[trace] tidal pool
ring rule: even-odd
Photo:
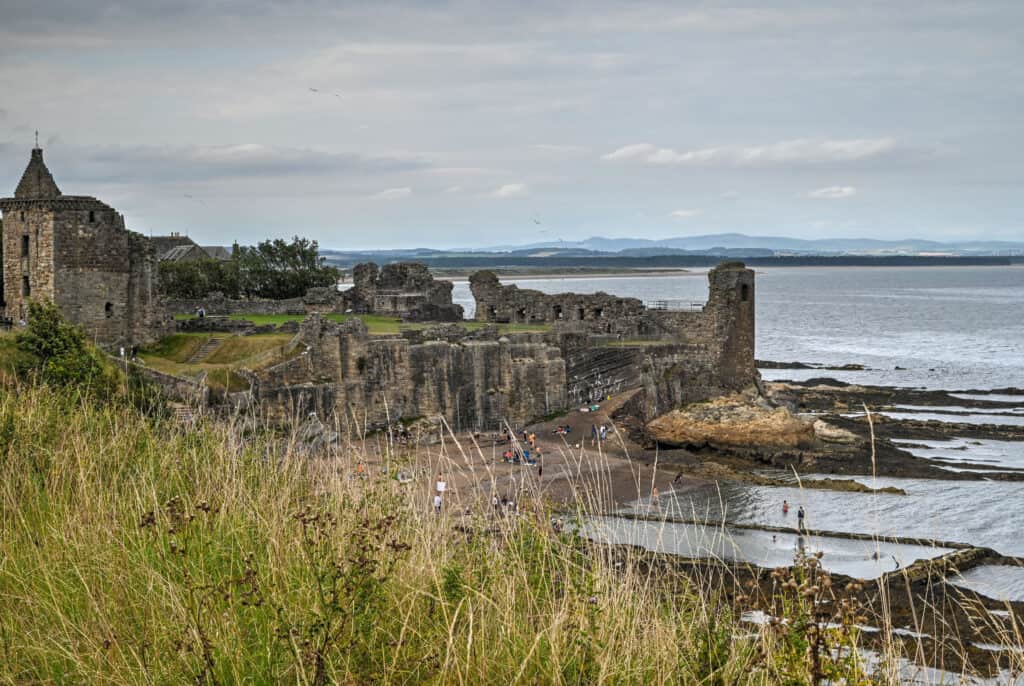
[[[769,568],[791,565],[798,550],[802,548],[809,553],[822,552],[821,565],[829,571],[861,579],[872,579],[921,559],[929,559],[949,553],[951,549],[929,546],[855,540],[825,536],[803,536],[706,524],[691,524],[661,521],[638,520],[607,516],[587,519],[578,529],[581,535],[599,542],[640,546],[648,550],[691,558],[708,558],[734,562],[746,562],[760,567]]]

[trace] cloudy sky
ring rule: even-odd
[[[1024,74],[1024,1],[954,1],[721,3],[711,2],[372,2],[232,0],[63,1],[5,0],[0,4],[0,195],[12,193],[38,128],[48,164],[65,193],[96,195],[125,213],[130,227],[147,233],[188,232],[204,243],[248,242],[301,232],[332,248],[480,246],[605,235],[655,238],[730,231],[767,235],[1024,239]]]

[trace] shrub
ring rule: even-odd
[[[29,314],[26,328],[16,334],[16,347],[25,355],[20,359],[18,373],[23,376],[35,376],[44,383],[55,386],[87,388],[102,397],[108,397],[114,394],[118,386],[118,372],[103,357],[101,352],[89,343],[81,328],[67,321],[54,303],[47,301],[29,303]]]

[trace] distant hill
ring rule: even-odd
[[[884,240],[860,238],[839,238],[801,239],[782,236],[751,236],[739,233],[723,233],[678,237],[656,240],[649,239],[592,237],[581,241],[562,241],[538,243],[520,246],[496,246],[488,250],[498,252],[531,249],[586,249],[604,253],[655,254],[674,254],[668,250],[679,250],[694,254],[725,254],[736,250],[736,256],[759,254],[751,251],[769,251],[773,253],[838,254],[921,254],[936,253],[990,255],[1024,254],[1024,242],[996,241],[964,241],[944,242],[920,239]]]
[[[858,238],[799,239],[781,236],[750,236],[738,233],[723,233],[653,240],[649,239],[592,237],[581,241],[556,241],[514,246],[494,246],[489,248],[440,250],[427,248],[349,251],[322,249],[321,254],[333,265],[344,267],[367,261],[382,263],[402,261],[422,261],[434,265],[460,266],[474,264],[521,264],[572,265],[593,264],[610,259],[627,268],[653,264],[652,259],[657,258],[667,266],[692,266],[715,263],[722,259],[763,260],[780,265],[779,258],[795,258],[795,263],[817,264],[817,258],[834,258],[831,263],[846,264],[845,258],[863,258],[869,261],[876,258],[930,258],[936,256],[949,256],[961,258],[1002,257],[1024,259],[1024,242],[996,241],[967,241],[943,242],[920,239],[886,240]]]

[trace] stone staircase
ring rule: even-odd
[[[188,364],[196,364],[202,362],[208,357],[220,346],[224,339],[216,337],[210,337],[187,361]]]

